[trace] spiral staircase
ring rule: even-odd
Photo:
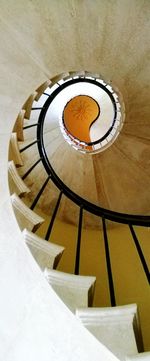
[[[97,80],[103,85],[111,87],[98,76],[94,76],[88,72],[83,71],[63,74],[45,82],[28,98],[18,115],[14,126],[10,141],[8,171],[12,205],[20,228],[23,232],[24,239],[36,261],[44,272],[46,279],[63,301],[77,316],[82,322],[95,336],[101,342],[121,360],[125,360],[128,355],[134,355],[138,350],[143,357],[148,357],[147,353],[143,355],[143,343],[139,319],[136,305],[117,306],[115,291],[114,277],[111,262],[111,249],[107,229],[113,228],[113,223],[117,228],[120,222],[129,226],[135,246],[149,285],[149,272],[143,251],[133,226],[149,226],[149,216],[139,216],[116,212],[101,207],[94,201],[98,194],[96,179],[100,176],[96,172],[99,164],[99,160],[92,149],[92,155],[87,157],[85,147],[78,145],[73,139],[73,147],[80,148],[75,150],[70,147],[70,137],[68,146],[62,134],[57,112],[60,104],[60,98],[55,107],[57,111],[51,113],[51,106],[53,100],[65,86],[70,97],[72,81],[80,87],[79,92],[85,92],[89,82]],[[93,270],[89,269],[90,275],[80,275],[80,269],[82,265],[80,261],[80,252],[82,241],[82,228],[83,214],[86,210],[91,214],[97,216],[104,239],[107,269],[100,276],[108,279],[111,306],[116,308],[104,307],[91,307],[93,303],[96,277],[93,277]],[[60,220],[66,222],[66,200],[70,212],[70,202],[75,204],[79,217],[75,258],[73,262],[75,275],[71,273],[64,273],[64,266],[59,266],[59,271],[55,270],[64,252],[63,241],[59,240],[61,246],[53,242],[53,232],[54,224]],[[93,180],[94,187],[96,194],[90,194],[94,203],[89,202],[89,193],[90,189],[86,181],[87,177],[86,168],[88,168],[89,178]],[[75,250],[70,242],[66,246],[68,253],[66,260],[67,267],[70,262],[69,252]],[[74,182],[69,184],[70,179],[70,166],[72,162],[75,169],[73,176]],[[89,166],[92,160],[97,166],[93,175]],[[87,229],[93,228],[95,224],[93,219],[93,224],[83,224]],[[47,230],[44,236],[41,225],[44,221]],[[84,184],[84,195],[82,188],[78,189],[80,181]],[[117,341],[119,332],[122,336],[122,343]],[[101,288],[96,285],[98,296],[101,292]],[[75,213],[71,223],[75,225],[76,218]],[[88,252],[92,254],[92,247],[90,246]],[[69,272],[74,272],[72,264]],[[107,219],[111,221],[106,228]],[[126,285],[126,295],[129,289]],[[41,238],[33,232],[43,236]],[[86,151],[90,152],[89,145]],[[82,167],[78,166],[82,161]],[[117,273],[121,273],[119,267]],[[103,306],[107,305],[107,299]],[[87,86],[82,89],[83,84]],[[100,149],[103,144],[101,140]],[[52,242],[47,242],[51,238]]]
[[[8,65],[2,62],[3,78],[2,95],[2,113],[5,120],[1,129],[1,167],[2,171],[1,194],[1,236],[2,248],[1,283],[3,294],[1,306],[2,316],[2,348],[1,355],[4,360],[34,359],[39,360],[87,359],[122,360],[149,360],[149,342],[149,246],[148,242],[149,234],[149,137],[146,75],[147,57],[142,67],[147,49],[146,33],[148,4],[145,0],[142,8],[140,3],[126,4],[104,4],[100,1],[86,8],[84,1],[82,4],[64,2],[60,7],[54,2],[46,5],[47,13],[33,1],[27,4],[25,13],[23,3],[18,3],[15,14],[12,8],[2,2],[1,34],[3,39],[8,39],[9,46],[2,41],[3,59],[8,59],[8,50],[17,62],[9,62],[9,98],[6,76]],[[71,68],[91,68],[92,72],[76,71],[68,72],[70,65],[65,56],[61,59],[61,66],[57,66],[57,56],[53,56],[52,75],[47,74],[47,66],[40,57],[40,52],[35,53],[36,35],[33,43],[25,26],[19,31],[20,27],[28,20],[34,34],[41,34],[36,27],[41,18],[51,21],[55,19],[54,29],[60,29],[58,39],[62,33],[67,43],[73,35],[80,17],[80,11],[88,12],[107,33],[107,29],[102,22],[98,23],[99,16],[96,11],[101,4],[101,21],[109,17],[114,20],[108,26],[109,37],[104,35],[104,44],[100,70],[109,85],[116,83],[123,96],[126,113],[125,122],[117,139],[110,147],[103,152],[88,155],[74,150],[65,142],[59,126],[49,130],[45,122],[43,134],[44,146],[47,150],[50,168],[43,160],[40,126],[45,108],[52,91],[71,79],[90,78],[92,73],[98,79],[98,60],[91,58],[91,65],[81,52],[83,59],[78,63],[78,50],[75,61],[71,65],[72,53],[68,54]],[[118,58],[123,67],[109,69],[110,61],[116,59],[113,46],[108,59],[105,51],[108,47],[107,40],[111,36],[115,38],[120,46],[129,45],[132,25],[137,36],[140,27],[140,34],[138,39],[132,36],[132,45],[136,52],[136,57],[129,52],[129,61],[125,64],[122,58]],[[124,11],[129,24],[126,34],[122,31],[121,44],[118,36],[117,13],[121,15]],[[31,60],[25,64],[26,73],[20,68],[18,54]],[[83,41],[88,32],[86,22],[83,16],[84,31],[79,43]],[[22,38],[29,40],[26,51],[22,52]],[[63,68],[67,71],[58,77],[52,76]],[[4,150],[9,141],[9,163]],[[68,23],[63,22],[64,11],[69,16]],[[134,10],[133,23],[129,16],[132,6]],[[61,32],[68,25],[71,32]],[[96,29],[93,19],[93,41]],[[9,177],[9,189],[5,181]],[[16,38],[16,49],[12,44]],[[76,320],[70,311],[76,313]],[[112,36],[111,28],[116,29]],[[22,232],[18,229],[15,217]],[[11,80],[16,79],[15,86]],[[134,70],[134,59],[137,65]],[[13,120],[10,126],[10,115]],[[138,18],[138,28],[135,26]],[[66,66],[62,64],[66,59]],[[15,213],[14,217],[11,202]]]

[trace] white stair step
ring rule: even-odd
[[[35,234],[31,232],[24,228],[23,232],[22,232],[26,243],[28,246],[33,256],[43,271],[46,267],[51,268],[56,268],[59,262],[61,257],[64,250],[64,247],[46,241]]]
[[[94,308],[80,309],[76,310],[76,316],[84,325],[94,336],[114,353],[120,360],[125,360],[126,355],[133,355],[138,352],[137,347],[138,342],[138,348],[141,349],[142,345],[141,333],[137,311],[137,307],[136,303],[131,305],[114,307],[102,308]]]
[[[8,175],[10,191],[11,195],[12,193],[16,193],[19,196],[21,196],[25,194],[30,192],[30,190],[26,185],[20,176],[17,170],[13,160],[8,162]]]
[[[14,131],[11,135],[10,141],[9,154],[9,160],[13,160],[16,165],[18,166],[22,166],[23,164],[22,158],[20,153],[19,146],[17,139],[17,133],[15,132]]]
[[[44,272],[45,276],[49,283],[64,302],[74,313],[77,307],[88,307],[88,305],[92,305],[93,300],[94,292],[96,277],[88,276],[83,276],[71,274],[68,274],[63,272],[52,270],[50,270],[46,268]]]
[[[37,126],[36,124],[38,123],[38,119],[39,115],[38,116],[37,111],[32,111],[32,113],[31,111],[30,121],[26,119],[24,121],[24,127],[29,126],[35,125],[35,126],[28,128],[23,129],[24,139],[25,142],[31,140],[31,141],[37,138]],[[33,121],[31,118],[33,113],[34,113],[36,112],[36,114],[34,114],[35,119]],[[40,113],[40,110],[39,111]]]
[[[101,76],[97,73],[96,73],[85,71],[85,76],[87,77],[98,78]]]
[[[36,101],[38,101],[45,90],[49,85],[50,87],[51,81],[49,79],[42,84],[36,89],[37,94],[35,98]]]
[[[45,94],[46,93],[49,95],[53,94],[52,93],[52,88],[50,83],[49,88],[48,86],[45,90]],[[52,85],[53,85],[53,84],[52,83]]]
[[[36,91],[30,95],[24,104],[22,108],[25,110],[25,118],[30,119],[31,109],[36,96],[37,96],[37,92]]]
[[[47,155],[49,160],[52,158],[56,151],[56,154],[60,147],[64,142],[64,141],[61,134],[60,135],[59,129],[55,128],[57,129],[55,129],[49,133],[50,132],[44,133],[44,143],[46,150]]]
[[[31,231],[35,231],[44,221],[45,220],[34,212],[35,211],[30,210],[30,208],[14,193],[11,197],[12,204],[19,226],[21,229],[22,231],[25,227],[26,228]]]
[[[24,140],[23,130],[24,118],[25,114],[25,110],[23,108],[19,113],[14,126],[13,131],[14,132],[18,133],[17,134],[17,140],[22,141]]]
[[[49,97],[45,94],[41,94],[40,98],[36,101],[37,100],[34,100],[33,105],[34,108],[43,107],[44,105],[44,104],[48,98]],[[38,110],[33,110],[32,113],[35,112],[37,113],[38,115],[37,111],[38,113]],[[30,118],[31,120],[31,115]],[[38,121],[38,116],[37,119]]]
[[[32,108],[30,114],[30,118],[29,120],[25,120],[27,121],[23,123],[26,125],[29,125],[35,123],[39,122],[38,121],[39,116],[41,112],[41,109],[32,110]],[[37,108],[42,106],[44,105],[40,105],[41,97],[40,100],[39,99],[38,104],[35,100],[32,105],[33,108]],[[45,99],[45,101],[47,97],[45,96],[44,95]],[[30,119],[30,123],[29,121]]]
[[[52,84],[50,85],[54,85],[53,84],[58,82],[59,80],[67,78],[69,75],[69,73],[67,72],[65,72],[60,74],[56,76],[54,76],[54,77],[50,79]]]
[[[142,353],[141,353],[131,356],[126,357],[126,361],[150,361],[150,352],[144,352]]]
[[[69,77],[67,78],[78,76],[84,76],[85,75],[85,71],[70,71],[69,73]]]

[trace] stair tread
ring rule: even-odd
[[[29,229],[30,230],[34,230],[38,227],[44,222],[44,219],[29,208],[15,193],[11,195],[11,199],[14,211],[19,225],[22,230],[25,228]]]
[[[150,361],[150,352],[142,352],[144,353],[139,353],[131,356],[127,356],[126,359],[126,361]]]
[[[76,311],[76,316],[93,335],[101,342],[107,347],[121,360],[125,360],[125,356],[129,354],[130,355],[137,353],[137,347],[136,342],[134,325],[137,315],[137,308],[136,304],[131,305],[105,308],[99,308],[81,309]]]
[[[64,250],[64,247],[58,245],[51,242],[48,242],[35,234],[26,229],[24,229],[22,233],[23,233],[23,236],[26,243],[30,249],[33,256],[36,260],[39,265],[43,270],[47,267],[52,268],[57,266],[60,259]]]
[[[11,193],[16,193],[18,195],[22,195],[30,192],[30,190],[20,176],[15,166],[14,161],[9,161],[8,164],[8,169],[9,185]]]
[[[62,272],[53,270],[45,269],[44,273],[46,278],[51,286],[53,287],[56,292],[68,307],[74,312],[77,307],[87,307],[90,301],[91,304],[93,300],[94,290],[96,278],[92,276],[84,276],[69,274]]]

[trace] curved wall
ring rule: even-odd
[[[6,361],[35,360],[92,360],[98,360],[101,354],[104,361],[117,359],[111,354],[80,326],[71,314],[48,286],[41,273],[28,251],[21,241],[21,236],[11,208],[7,180],[7,170],[8,144],[14,121],[22,105],[30,93],[47,78],[63,71],[74,69],[85,69],[103,73],[106,78],[114,79],[122,92],[128,109],[132,103],[138,102],[137,90],[140,94],[140,102],[145,108],[145,112],[147,116],[145,101],[148,97],[147,92],[147,72],[148,68],[147,43],[149,1],[144,0],[122,1],[59,1],[19,0],[15,1],[11,0],[5,1],[1,0],[0,9],[0,125],[0,239],[1,243],[0,264],[0,287],[2,296],[0,300],[1,326],[0,336],[1,350],[1,358]],[[134,121],[134,115],[131,108],[130,112]],[[65,324],[65,332],[61,331]]]

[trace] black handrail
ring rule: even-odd
[[[48,182],[50,178],[60,191],[48,228],[46,233],[45,238],[48,241],[50,237],[53,226],[58,210],[62,196],[63,194],[67,197],[72,201],[79,206],[79,215],[78,230],[76,251],[75,270],[75,274],[78,275],[80,267],[80,258],[81,240],[82,230],[83,214],[84,210],[85,210],[97,216],[102,218],[102,225],[107,269],[109,289],[110,296],[111,306],[116,306],[116,300],[112,268],[111,262],[109,242],[107,232],[106,224],[106,220],[108,220],[119,223],[126,224],[129,226],[135,245],[148,281],[150,284],[150,273],[142,250],[135,232],[132,225],[150,227],[150,216],[146,216],[126,214],[112,211],[98,206],[86,200],[79,196],[66,186],[62,181],[57,175],[54,170],[47,156],[44,144],[43,137],[43,129],[44,121],[46,114],[47,110],[55,96],[59,93],[59,91],[67,86],[66,83],[72,84],[77,81],[73,80],[66,82],[59,87],[50,95],[45,93],[48,97],[42,108],[32,108],[32,110],[37,109],[41,109],[41,110],[37,124],[31,125],[24,127],[25,129],[37,125],[37,140],[22,149],[21,151],[28,149],[32,145],[37,143],[38,148],[40,156],[40,159],[34,163],[34,164],[24,175],[21,179],[25,179],[28,175],[41,160],[48,174],[48,176],[36,197],[33,202],[30,208],[33,210],[36,205]],[[81,80],[85,81],[84,78],[75,80],[81,81]],[[89,145],[95,144],[91,143],[86,143]],[[96,140],[95,145],[98,142]]]
[[[43,164],[48,174],[51,175],[51,178],[55,185],[61,190],[63,189],[63,194],[80,207],[82,206],[84,210],[85,210],[97,216],[102,217],[111,221],[120,223],[125,224],[129,224],[129,223],[133,225],[149,227],[150,225],[150,216],[136,215],[132,215],[130,214],[117,212],[103,208],[92,203],[83,198],[78,195],[65,185],[63,181],[58,177],[49,161],[45,150],[43,138],[43,128],[45,116],[48,109],[51,103],[55,96],[59,93],[60,89],[64,89],[68,84],[72,84],[81,81],[85,81],[84,77],[79,79],[72,79],[67,81],[61,85],[51,94],[49,96],[45,103],[40,113],[38,121],[37,134],[37,139],[39,139],[38,146],[39,153],[42,159]],[[97,84],[95,80],[87,80],[91,82]],[[109,93],[108,89],[107,90]]]
[[[63,189],[63,193],[71,200],[80,207],[82,206],[84,210],[85,210],[97,216],[104,217],[104,218],[114,222],[125,224],[129,224],[130,223],[134,225],[150,227],[150,216],[146,216],[136,215],[127,214],[111,211],[96,205],[86,200],[78,195],[65,185],[63,181],[58,177],[51,165],[48,159],[44,148],[40,149],[42,150],[39,149],[40,156],[43,157],[43,164],[48,174],[51,174],[51,178],[54,183],[60,190]]]
[[[114,109],[114,117],[112,121],[112,124],[106,134],[97,140],[93,142],[85,143],[87,146],[90,145],[95,145],[100,143],[101,142],[111,133],[112,129],[113,128],[116,121],[117,111],[116,103],[112,93],[103,84],[99,83],[94,79],[87,79],[83,77],[83,78],[74,79],[70,79],[61,85],[59,83],[59,87],[53,91],[54,92],[50,94],[47,100],[44,104],[44,109],[46,106],[46,112],[51,103],[58,93],[64,89],[69,85],[74,84],[80,82],[87,82],[95,85],[105,90],[105,91],[109,96],[112,102]]]

